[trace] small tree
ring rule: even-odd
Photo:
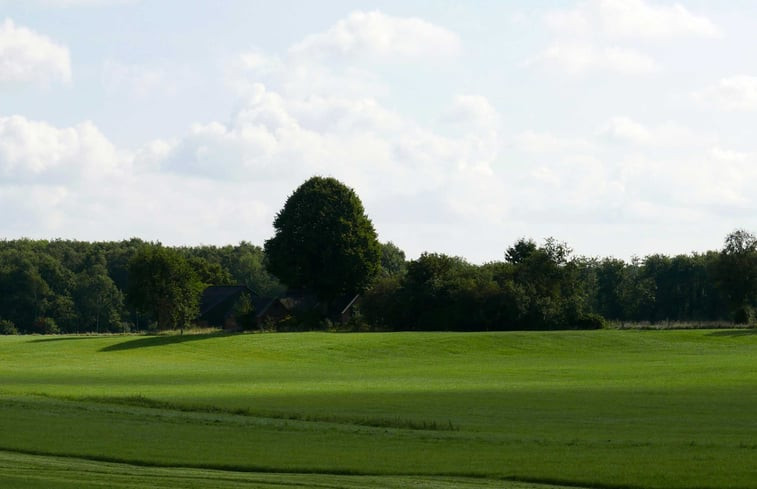
[[[19,333],[13,322],[5,319],[0,319],[0,335],[15,335]]]
[[[185,258],[179,252],[159,245],[147,245],[137,252],[130,262],[127,293],[127,302],[139,311],[151,315],[157,323],[159,329],[169,329],[177,326],[182,333],[185,325],[198,316],[199,310],[199,301],[202,285],[195,272]]]
[[[334,178],[313,177],[301,185],[288,199],[274,221],[275,235],[264,243],[268,270],[290,288],[300,288],[312,290],[327,304],[340,294],[362,292],[376,274],[380,266],[381,250],[374,228],[355,192]]]

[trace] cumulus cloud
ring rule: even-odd
[[[651,126],[647,125],[626,117],[613,117],[598,131],[600,135],[610,140],[633,144],[638,146],[669,147],[681,146],[688,147],[702,145],[704,139],[701,135],[695,134],[687,128],[674,122],[667,122]]]
[[[120,157],[117,150],[91,122],[85,122],[72,127],[59,129],[45,122],[33,121],[20,116],[10,117],[0,117],[0,173],[5,181],[37,182],[42,181],[64,182],[79,179],[90,179],[116,172],[120,165]]]
[[[424,186],[433,186],[454,178],[457,173],[469,171],[486,171],[497,152],[497,114],[485,98],[471,95],[458,97],[447,112],[471,124],[462,135],[445,137],[386,108],[373,98],[311,97],[303,99],[285,97],[259,83],[254,96],[250,96],[228,123],[215,122],[194,126],[189,134],[174,146],[165,162],[165,167],[174,172],[196,174],[218,179],[269,180],[303,178],[318,172],[344,175],[353,181],[373,189],[378,182],[385,182],[382,193],[390,186],[400,192]]]
[[[296,186],[314,174],[334,176],[356,189],[383,240],[393,239],[412,257],[425,250],[465,254],[474,261],[498,257],[516,232],[553,234],[590,249],[598,226],[627,226],[630,221],[663,226],[675,221],[696,224],[709,215],[731,216],[735,209],[757,209],[751,190],[757,182],[754,147],[736,150],[673,122],[614,117],[594,130],[522,130],[509,136],[503,128],[514,124],[480,93],[464,93],[437,101],[439,113],[419,121],[388,103],[380,73],[342,61],[363,56],[405,60],[425,56],[432,42],[408,45],[408,39],[430,39],[416,34],[432,24],[375,14],[352,14],[324,33],[313,35],[279,55],[254,49],[228,59],[225,77],[240,99],[227,119],[197,122],[173,140],[155,140],[131,152],[117,148],[89,121],[63,128],[18,116],[0,116],[0,206],[14,211],[3,222],[3,234],[15,236],[119,239],[135,235],[172,244],[236,242],[243,239],[261,243],[270,236],[273,217]],[[660,69],[656,62],[639,51],[580,39],[556,44],[552,61],[581,73],[602,70],[637,75]],[[161,76],[142,76],[149,68],[112,62],[102,74],[115,92],[140,96],[140,86],[157,86]],[[452,41],[445,57],[460,52],[459,40]],[[576,12],[562,24],[581,21]]]
[[[606,33],[613,36],[631,38],[666,39],[685,36],[704,37],[715,37],[720,35],[720,29],[710,20],[704,16],[694,14],[679,3],[671,5],[655,5],[642,0],[602,0],[599,4],[600,17]]]
[[[486,97],[480,95],[470,94],[459,95],[454,99],[453,104],[441,115],[441,120],[448,123],[464,126],[471,128],[482,128],[494,129],[499,125],[500,121],[499,114]]]
[[[693,98],[702,104],[729,111],[752,111],[757,110],[757,77],[744,75],[723,78],[713,85],[692,94]]]
[[[627,75],[644,75],[661,70],[659,63],[651,56],[634,47],[623,45],[630,43],[668,41],[681,38],[713,38],[721,36],[721,30],[705,16],[695,14],[679,4],[657,4],[642,0],[589,0],[573,8],[549,11],[545,16],[545,24],[556,34],[556,39],[536,58],[538,63],[553,66],[575,75],[597,70],[610,71]]]
[[[26,219],[3,224],[5,231],[28,236],[74,232],[77,237],[86,239],[96,228],[100,234],[91,239],[114,239],[134,235],[171,242],[226,242],[250,239],[261,243],[269,234],[273,216],[291,190],[313,174],[333,175],[356,189],[383,235],[391,237],[410,222],[488,222],[501,219],[507,208],[501,181],[493,177],[493,165],[499,154],[499,137],[481,129],[499,118],[487,100],[477,95],[463,95],[452,101],[448,112],[478,123],[462,133],[446,136],[387,109],[372,99],[287,99],[271,89],[259,85],[256,97],[248,99],[227,123],[213,122],[194,125],[186,135],[174,141],[154,141],[134,152],[118,151],[91,122],[64,128],[15,116],[0,118],[0,199],[21,199],[23,195],[51,194],[32,205],[7,204],[22,213]],[[234,216],[235,227],[219,221],[217,216]],[[395,210],[400,201],[406,206],[400,215]],[[410,254],[422,251],[409,247]]]
[[[738,162],[740,163],[747,162],[751,159],[754,159],[754,155],[745,152],[737,151],[716,146],[710,149],[710,155],[714,160],[730,162]]]
[[[590,141],[580,138],[572,138],[559,136],[546,132],[526,131],[516,135],[514,139],[514,144],[517,149],[530,153],[545,153],[582,154],[595,151],[595,145]]]
[[[418,19],[399,19],[375,13],[352,15],[327,32],[307,38],[282,56],[252,50],[230,59],[225,76],[239,97],[236,109],[227,120],[194,123],[184,135],[171,140],[155,140],[134,151],[118,150],[91,122],[63,128],[13,115],[0,120],[0,195],[15,200],[25,193],[50,191],[50,199],[41,199],[35,207],[17,205],[27,218],[12,225],[15,235],[44,236],[64,229],[85,240],[97,228],[100,233],[93,239],[110,239],[134,235],[171,242],[228,242],[244,239],[261,242],[269,236],[272,218],[292,189],[314,174],[335,176],[357,190],[383,238],[398,241],[397,230],[432,217],[435,222],[486,222],[501,218],[505,209],[501,180],[492,178],[500,151],[499,115],[487,99],[474,93],[456,96],[431,124],[422,124],[384,104],[380,98],[383,88],[376,75],[333,60],[302,59],[302,55],[311,48],[329,56],[372,56],[407,59],[434,54],[453,55],[459,51],[459,39],[448,31]],[[160,76],[146,76],[142,67],[111,62],[103,67],[103,78],[113,91],[140,95],[160,80]],[[349,39],[343,44],[331,42],[346,31]],[[236,225],[231,227],[218,216],[232,216]],[[401,214],[394,212],[399,201],[407,205]],[[409,254],[422,251],[408,246]],[[42,215],[57,217],[43,221]],[[440,132],[433,124],[445,126]]]
[[[589,36],[599,32],[610,38],[618,39],[664,40],[681,37],[701,37],[710,38],[720,36],[721,30],[706,16],[694,14],[681,4],[657,4],[641,0],[595,0],[585,2],[572,9],[552,11],[546,15],[547,25],[558,31],[576,35]]]
[[[538,56],[536,63],[555,67],[573,75],[578,75],[597,70],[611,71],[627,75],[645,75],[658,71],[659,66],[654,59],[636,50],[613,46],[599,47],[590,43],[576,42],[555,42]]]
[[[38,83],[45,84],[55,81],[67,82],[71,80],[71,70],[69,53],[66,47],[58,44],[48,38],[25,27],[16,25],[11,19],[5,19],[0,25],[0,83]]]
[[[456,33],[418,18],[405,18],[389,16],[378,11],[366,12],[358,11],[352,13],[345,19],[341,20],[325,32],[309,36],[290,48],[290,54],[300,57],[333,58],[353,58],[365,56],[397,59],[413,59],[457,56],[461,51],[461,42]]]

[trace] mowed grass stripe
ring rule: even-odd
[[[553,485],[457,478],[398,476],[353,476],[322,474],[262,473],[239,472],[176,467],[147,467],[82,459],[35,455],[4,451],[0,451],[0,488],[9,489],[91,489],[107,487],[127,489],[205,489],[209,487],[217,489],[325,489],[404,489],[410,487],[418,489],[565,489]]]
[[[105,454],[109,459],[158,464],[266,470],[372,474],[467,475],[607,487],[755,487],[757,380],[757,336],[747,331],[596,331],[578,332],[463,334],[446,333],[217,335],[174,337],[0,338],[1,420],[4,448],[90,457]],[[455,431],[403,429],[405,423],[450,424]],[[144,399],[155,403],[153,409],[123,404],[125,399]],[[385,420],[381,428],[361,425],[364,420]],[[70,398],[77,402],[35,397],[31,394]]]

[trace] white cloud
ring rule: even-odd
[[[599,47],[591,43],[579,42],[555,42],[538,56],[536,63],[558,68],[572,75],[580,75],[593,71],[600,70],[611,71],[626,75],[646,75],[659,70],[659,66],[655,60],[640,52],[630,49],[614,46]]]
[[[41,181],[64,182],[79,179],[91,179],[116,172],[122,161],[116,149],[92,123],[85,122],[72,127],[60,129],[43,122],[31,121],[19,115],[9,117],[0,117],[0,174],[5,181],[37,182]]]
[[[3,232],[34,237],[54,235],[84,239],[117,239],[134,235],[169,243],[230,242],[246,239],[261,242],[269,236],[272,217],[290,191],[313,174],[333,175],[356,189],[384,239],[397,239],[401,228],[417,222],[500,222],[507,208],[501,181],[493,173],[493,163],[499,155],[499,137],[487,129],[482,136],[476,128],[499,118],[485,99],[472,95],[458,97],[451,107],[480,122],[467,133],[446,137],[391,111],[374,100],[334,98],[286,99],[272,89],[258,86],[256,97],[248,99],[228,123],[212,122],[194,125],[185,136],[175,141],[154,141],[134,153],[119,152],[91,122],[64,128],[15,116],[0,118],[0,200],[25,218],[4,222]],[[26,196],[48,193],[46,197],[24,204]],[[401,202],[406,204],[399,220],[395,207]],[[218,217],[233,215],[234,227]],[[418,253],[422,250],[409,245],[408,253]]]
[[[278,92],[287,97],[301,99],[313,96],[332,98],[337,93],[339,97],[362,98],[369,96],[381,96],[387,94],[387,88],[373,73],[350,65],[328,66],[316,62],[312,59],[295,56],[278,57],[266,55],[255,49],[232,57],[224,64],[226,85],[237,94],[244,98],[255,97],[257,86],[262,85],[276,87]]]
[[[0,83],[37,83],[46,84],[52,81],[60,81],[67,82],[71,80],[71,70],[69,53],[67,47],[57,44],[48,38],[22,26],[18,26],[10,19],[5,19],[0,25]]]
[[[462,96],[457,99],[450,110],[469,121],[474,117],[477,123],[466,128],[466,133],[455,137],[443,137],[385,108],[376,99],[333,97],[286,98],[258,83],[254,96],[250,96],[228,124],[216,122],[197,126],[172,149],[166,164],[173,172],[195,174],[223,180],[232,179],[260,180],[304,178],[315,173],[331,173],[349,176],[353,180],[361,180],[368,186],[381,181],[401,191],[426,184],[432,186],[454,177],[457,172],[486,171],[497,152],[498,145],[496,131],[498,116],[486,99],[478,96]]]
[[[590,36],[601,34],[611,39],[663,40],[681,37],[700,37],[709,38],[721,36],[721,30],[707,17],[693,13],[679,3],[672,4],[658,4],[640,0],[592,0],[580,4],[575,8],[549,12],[545,19],[548,26],[557,31],[573,35]]]
[[[506,124],[491,100],[476,92],[439,99],[436,94],[450,87],[426,94],[440,109],[420,120],[398,108],[375,60],[416,60],[431,53],[451,57],[460,52],[460,40],[452,33],[438,50],[421,31],[432,24],[378,14],[353,14],[325,32],[312,36],[280,55],[254,49],[226,59],[226,81],[239,98],[229,119],[205,118],[171,140],[155,140],[131,152],[119,150],[91,122],[62,127],[17,116],[0,117],[0,205],[13,211],[2,223],[3,235],[42,237],[60,236],[84,239],[115,239],[137,236],[172,243],[228,243],[246,239],[260,244],[270,236],[273,216],[293,189],[312,174],[335,176],[356,189],[383,240],[392,239],[413,256],[424,250],[462,253],[474,260],[497,258],[513,234],[553,235],[602,252],[626,252],[632,245],[618,249],[592,244],[597,233],[625,232],[640,221],[663,228],[680,219],[690,223],[715,215],[720,223],[736,209],[757,209],[752,190],[757,183],[754,148],[745,144],[738,152],[674,122],[639,121],[628,117],[614,117],[598,128],[586,120],[599,114],[599,123],[613,113],[591,105],[569,130],[521,130],[530,116],[550,124],[538,105],[550,102],[537,100],[524,111],[508,114]],[[577,11],[552,20],[562,33],[572,29],[575,39],[556,39],[541,61],[576,74],[604,71],[641,76],[662,68],[653,58],[619,43],[623,34],[586,34],[598,21]],[[112,93],[140,96],[164,89],[164,67],[111,63],[103,67],[103,78]],[[565,127],[565,119],[558,115],[554,127]],[[641,112],[653,118],[654,111],[642,106]],[[415,77],[412,65],[400,67]],[[515,127],[515,135],[505,133],[505,127]],[[645,34],[645,39],[665,37]]]
[[[752,111],[757,110],[757,77],[744,75],[740,75],[721,79],[717,84],[708,87],[701,91],[693,93],[693,98],[703,104],[716,107],[723,110],[736,111]]]
[[[364,56],[397,59],[413,59],[457,56],[461,51],[461,42],[456,33],[418,18],[409,18],[393,17],[377,11],[367,12],[358,11],[352,13],[325,32],[309,36],[289,49],[291,55],[307,58],[351,58]]]
[[[245,239],[260,243],[269,236],[272,218],[288,194],[305,179],[315,174],[335,176],[356,189],[383,238],[402,242],[399,229],[431,219],[437,222],[490,222],[501,219],[507,207],[502,201],[502,182],[494,173],[501,141],[499,114],[484,96],[468,94],[454,98],[435,121],[444,120],[449,133],[441,133],[388,107],[380,100],[384,87],[375,74],[341,63],[321,63],[313,57],[304,57],[305,51],[316,50],[322,55],[369,56],[407,59],[439,54],[447,56],[459,53],[459,41],[456,35],[418,19],[399,19],[376,13],[352,15],[325,33],[308,38],[282,58],[255,50],[227,60],[225,78],[240,97],[237,108],[228,121],[208,121],[195,124],[182,136],[172,140],[156,140],[133,152],[119,151],[90,122],[62,128],[16,116],[2,118],[0,138],[0,199],[21,200],[25,193],[50,191],[54,199],[42,199],[33,207],[8,203],[8,208],[24,209],[26,218],[12,224],[4,223],[4,232],[27,236],[72,235],[82,239],[114,239],[136,235],[169,243],[230,242]],[[103,67],[103,79],[112,91],[138,96],[153,92],[161,79],[142,67],[110,62]],[[334,43],[340,32],[349,34],[345,44]],[[406,247],[411,254],[420,252],[419,245]],[[406,203],[400,220],[396,205]],[[218,216],[231,216],[233,227]]]
[[[627,117],[612,117],[597,133],[611,140],[634,144],[638,146],[667,147],[698,147],[705,143],[709,138],[693,132],[685,127],[673,122],[668,122],[652,126],[645,125]]]
[[[602,28],[607,34],[614,37],[653,39],[666,39],[689,36],[698,37],[716,37],[720,35],[720,29],[705,16],[694,14],[679,3],[670,5],[649,3],[643,0],[601,0],[598,4]]]
[[[561,153],[565,154],[588,153],[595,151],[595,145],[588,140],[577,138],[570,138],[558,136],[550,133],[530,131],[525,131],[515,136],[514,141],[515,147],[522,151],[529,153]]]
[[[544,17],[545,23],[557,36],[552,42],[537,58],[537,63],[554,66],[574,75],[597,70],[609,71],[629,75],[643,75],[660,71],[660,65],[653,57],[639,50],[636,46],[632,47],[622,44],[643,41],[668,41],[673,39],[695,37],[712,38],[721,36],[720,29],[705,16],[694,14],[680,4],[659,4],[641,0],[589,0],[569,9],[549,11]]]
[[[480,95],[470,94],[456,96],[454,101],[451,107],[442,114],[441,120],[448,123],[466,126],[472,129],[477,128],[484,128],[495,129],[499,126],[500,122],[499,114],[486,97]]]
[[[568,10],[555,10],[547,12],[544,19],[547,26],[553,30],[573,35],[583,35],[591,32],[592,28],[592,20],[587,10],[587,5],[583,4],[582,6]]]
[[[715,146],[710,149],[710,154],[713,159],[720,161],[741,163],[746,162],[754,158],[754,155],[747,153],[723,148]]]

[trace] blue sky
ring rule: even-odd
[[[757,113],[756,5],[752,2],[613,0],[518,2],[324,2],[36,0],[0,2],[0,237],[64,238],[107,240],[136,236],[169,244],[229,244],[244,240],[260,244],[272,234],[271,222],[289,194],[310,175],[336,176],[359,193],[382,241],[393,241],[413,258],[425,250],[461,255],[476,263],[502,259],[504,250],[521,236],[566,240],[579,254],[623,257],[660,252],[671,254],[720,248],[724,236],[736,227],[757,228],[757,139],[753,135]]]

